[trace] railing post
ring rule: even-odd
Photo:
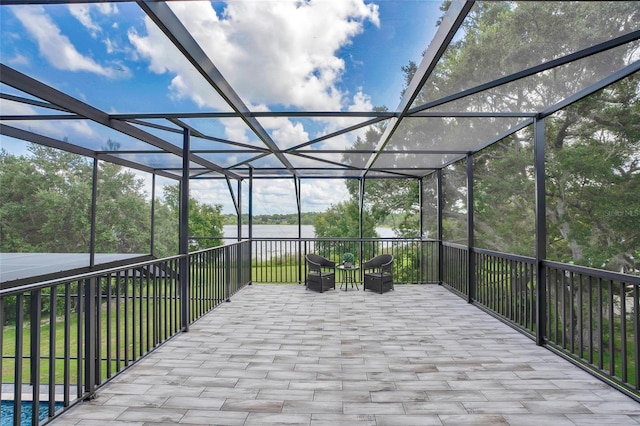
[[[535,190],[535,241],[536,247],[535,251],[536,263],[536,344],[542,345],[545,339],[546,319],[547,315],[546,306],[546,276],[543,262],[546,257],[546,241],[547,237],[546,230],[545,165],[545,138],[544,119],[538,116],[534,121],[534,144]]]
[[[242,281],[242,245],[239,241],[236,245],[236,260],[237,282],[237,286],[244,285]]]
[[[231,270],[231,246],[224,246],[224,253],[225,275],[225,301],[230,303],[230,292]]]
[[[30,303],[30,364],[30,382],[32,386],[32,395],[33,407],[38,407],[38,404],[34,402],[40,400],[40,356],[41,336],[40,332],[41,316],[41,303],[42,297],[41,290],[35,290],[31,292]],[[38,417],[37,408],[32,411],[32,425],[38,425]]]
[[[13,425],[17,425],[21,424],[22,399],[23,369],[24,327],[24,298],[23,293],[19,293],[16,297],[16,331],[15,344],[14,389]]]
[[[97,383],[96,370],[96,353],[97,335],[96,337],[97,323],[96,285],[96,277],[84,280],[84,319],[85,325],[84,330],[85,334],[84,343],[85,391],[87,395],[87,399],[93,399],[95,396],[95,391]]]
[[[4,313],[5,309],[5,298],[0,296],[0,327],[3,327],[5,323]],[[4,342],[3,338],[4,334],[4,329],[0,329],[0,348],[4,348]],[[3,370],[3,358],[0,352],[0,372],[4,371]],[[0,382],[0,402],[2,399],[2,390],[1,379]],[[17,334],[17,329],[16,332]]]

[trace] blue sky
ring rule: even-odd
[[[440,1],[409,0],[366,2],[358,0],[289,1],[271,0],[267,1],[197,2],[169,2],[170,6],[248,106],[257,111],[308,110],[360,111],[383,105],[392,110],[397,106],[404,81],[400,68],[412,60],[418,63],[436,29],[435,22],[440,15]],[[134,3],[107,3],[100,5],[0,6],[2,37],[0,55],[3,63],[105,111],[112,113],[223,111],[230,110],[219,97],[179,55],[157,28]],[[335,130],[337,119],[293,120],[278,118],[260,120],[279,146],[285,148]],[[65,138],[98,150],[114,134],[93,123],[62,122],[51,125],[36,121],[10,124],[38,130],[49,137]],[[252,144],[259,143],[240,120],[194,121],[204,131],[235,141]],[[273,184],[261,186],[254,195],[255,201],[284,212],[295,211],[295,200],[287,194],[288,188]],[[226,185],[199,183],[194,195],[206,202],[223,204],[225,212],[231,212]],[[322,191],[324,203],[306,209],[320,210],[345,198],[346,192],[338,181],[310,185],[310,192]],[[1,100],[2,114],[30,114],[38,109]],[[324,143],[326,147],[343,148],[353,143],[353,134]],[[1,141],[5,148],[21,146],[5,139]],[[24,95],[3,85],[2,92]]]

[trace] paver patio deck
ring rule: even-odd
[[[438,285],[396,286],[396,290],[383,294],[359,291],[314,293],[299,285],[250,285],[191,326],[189,333],[180,334],[98,391],[96,399],[77,405],[50,424],[57,425],[157,425],[161,424],[238,425],[379,425],[599,425],[640,425],[640,404],[558,356]]]

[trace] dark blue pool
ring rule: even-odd
[[[11,426],[13,422],[14,403],[11,401],[2,400],[1,405],[1,426]],[[30,425],[33,406],[32,401],[22,401],[21,406],[21,425]],[[39,407],[39,416],[40,420],[46,419],[48,414],[48,402],[40,402]],[[55,403],[56,410],[63,408],[63,403]]]

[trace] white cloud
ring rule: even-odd
[[[283,118],[276,119],[269,119],[274,121],[267,123],[267,128],[271,127],[273,129],[272,138],[278,142],[278,146],[282,149],[288,148],[309,140],[309,136],[301,123],[294,123],[287,119]]]
[[[220,17],[209,2],[173,2],[168,4],[225,77],[248,105],[281,105],[310,110],[339,110],[353,105],[346,92],[341,91],[338,86],[345,66],[343,60],[337,56],[339,50],[350,44],[353,37],[362,32],[365,21],[379,25],[378,7],[373,4],[366,4],[361,0],[257,2],[229,2]],[[138,34],[135,30],[129,30],[129,39],[140,55],[148,59],[150,71],[173,74],[170,90],[174,99],[190,99],[200,107],[228,110],[228,106],[180,54],[151,20],[145,18],[147,35]],[[272,130],[272,134],[284,139],[275,141],[283,147],[308,140],[303,128],[285,119],[275,119],[266,125]],[[227,135],[238,141],[247,140],[241,135],[248,129],[243,125],[228,130]]]
[[[253,215],[264,214],[287,214],[297,212],[297,204],[295,198],[295,189],[292,179],[255,179],[253,186]],[[337,180],[316,179],[312,180],[303,179],[301,184],[302,212],[324,211],[333,204],[347,200],[350,196],[343,181]],[[226,182],[222,180],[197,180],[190,183],[190,196],[201,202],[213,205],[218,204],[223,205],[222,214],[236,213],[232,202]],[[243,182],[242,209],[244,213],[248,213],[248,181]],[[237,186],[233,186],[235,192]]]
[[[316,211],[324,211],[330,206],[346,200],[350,197],[344,181],[327,179],[317,179],[311,181],[303,180],[301,187],[302,210],[305,212]]]
[[[171,7],[225,76],[244,98],[246,102],[257,104],[280,104],[308,109],[341,109],[344,95],[336,86],[345,67],[343,60],[336,55],[340,48],[349,45],[353,37],[362,32],[364,21],[369,21],[379,25],[377,6],[357,0],[289,2],[232,2],[227,5],[223,16],[219,17],[208,2],[195,7],[190,3],[170,3]]]
[[[32,121],[21,121],[11,124],[15,127],[37,133],[60,140],[67,138],[71,140],[80,137],[90,139],[100,139],[100,137],[92,127],[87,120],[64,120],[60,121],[38,120]],[[29,105],[2,99],[0,99],[0,110],[7,115],[30,115],[34,116],[38,115],[40,111]]]
[[[90,32],[91,36],[95,38],[101,30],[100,26],[93,21],[91,14],[92,10],[104,15],[112,15],[118,12],[117,6],[115,4],[107,3],[101,3],[97,4],[71,4],[67,6],[68,9],[71,14],[75,18]]]
[[[266,117],[258,119],[260,123],[266,130],[270,131],[272,138],[277,144],[280,149],[285,149],[299,144],[309,140],[309,135],[300,121],[296,123],[285,117]],[[259,105],[251,108],[251,110],[256,112],[269,111],[266,105]]]
[[[261,179],[254,181],[253,188],[253,208],[254,214],[280,214],[293,213],[297,211],[297,207],[295,195],[295,187],[292,179],[271,179],[267,180]]]
[[[225,136],[227,139],[235,142],[248,143],[250,142],[250,138],[248,134],[248,129],[245,123],[240,119],[225,119],[220,121],[224,125],[225,131]]]
[[[7,63],[14,66],[22,66],[27,65],[30,63],[29,59],[25,56],[19,53],[15,53],[17,54],[12,58],[7,59]]]
[[[192,65],[186,60],[173,44],[169,41],[158,27],[147,17],[145,21],[147,35],[141,35],[133,28],[129,29],[128,34],[129,40],[139,55],[149,61],[149,71],[159,74],[170,74],[174,75],[169,89],[174,99],[190,99],[202,108],[212,108],[220,110],[230,110],[226,103],[194,69]],[[194,11],[195,17],[210,15],[211,6],[204,2],[189,2],[189,9]],[[199,25],[198,18],[191,22],[187,22],[187,27],[191,30]],[[216,32],[213,27],[211,32]]]
[[[277,1],[228,2],[223,13],[218,14],[209,2],[172,2],[168,4],[230,84],[252,110],[261,111],[282,107],[309,110],[372,110],[371,99],[363,92],[349,93],[340,88],[346,63],[339,57],[340,50],[349,46],[355,36],[363,32],[365,21],[379,26],[378,5],[365,4],[364,0],[293,1]],[[152,72],[171,75],[170,94],[175,99],[189,99],[201,108],[226,111],[231,109],[182,56],[151,20],[145,17],[146,34],[130,28],[128,38],[140,56],[147,59]],[[267,185],[260,184],[261,180],[256,180],[253,194],[256,209],[260,203],[265,208],[288,212],[296,212],[295,194],[291,181],[269,180]],[[336,180],[314,181],[313,185],[303,183],[304,211],[320,211],[348,197],[344,183]],[[281,149],[308,141],[312,137],[300,122],[281,117],[258,119]],[[256,139],[241,120],[225,120],[225,137],[236,142],[256,143]],[[325,125],[324,135],[344,126],[361,122],[363,118],[316,118],[316,122]],[[207,189],[199,188],[196,193],[204,200],[229,200],[228,190],[207,185]],[[323,143],[324,147],[342,149],[352,144],[355,134],[338,136]],[[272,155],[257,162],[263,166],[267,164],[279,165]],[[224,201],[224,212],[233,212],[229,201]]]
[[[370,96],[366,95],[361,90],[354,95],[352,104],[348,108],[349,111],[368,111],[373,109],[373,105]]]
[[[104,45],[105,43],[106,52],[110,54],[114,53],[115,51],[115,45],[111,40],[111,39],[107,37],[103,41]]]
[[[219,204],[223,206],[223,214],[234,213],[235,209],[225,180],[198,180],[190,182],[190,196],[202,203],[213,205]],[[234,192],[236,188],[234,184]]]
[[[92,59],[83,55],[76,49],[67,36],[66,37],[47,14],[42,7],[30,7],[17,7],[13,9],[15,15],[21,22],[30,35],[37,41],[40,54],[50,62],[55,67],[62,70],[75,71],[85,71],[109,77],[113,76],[113,69],[101,66]]]
[[[311,148],[316,149],[331,149],[340,150],[352,147],[356,140],[357,136],[364,137],[368,127],[363,127],[354,131],[331,138],[313,145]],[[324,121],[325,125],[320,133],[314,135],[314,138],[329,134],[344,128],[361,123],[370,119],[369,118],[359,117],[338,117]],[[350,105],[347,107],[347,111],[357,112],[373,110],[373,105],[369,96],[359,90],[352,98]]]
[[[90,33],[94,39],[101,30],[101,28],[95,23],[93,21],[90,14],[90,5],[78,4],[72,4],[67,6],[71,15],[79,21]]]
[[[113,15],[118,13],[118,9],[116,4],[112,3],[98,3],[90,5],[93,7],[101,13],[101,14],[106,15]]]

